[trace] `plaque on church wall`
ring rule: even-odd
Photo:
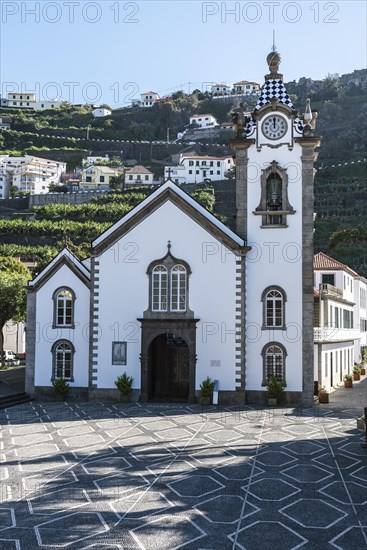
[[[112,364],[115,365],[125,365],[128,363],[126,362],[127,356],[127,342],[112,342]]]

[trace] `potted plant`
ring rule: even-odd
[[[201,383],[200,388],[201,393],[200,404],[205,405],[210,405],[212,401],[212,399],[214,388],[215,382],[210,378],[208,377]]]
[[[366,427],[365,418],[366,417],[362,416],[361,417],[357,419],[357,429],[359,430],[366,431]]]
[[[360,368],[358,365],[355,365],[353,369],[353,378],[356,382],[356,380],[360,380],[361,369]]]
[[[286,386],[285,382],[275,375],[270,375],[267,383],[268,399],[268,404],[275,407],[278,403],[278,399],[280,398],[284,391],[285,386]]]
[[[347,388],[351,388],[353,385],[353,378],[351,374],[346,374],[344,377],[344,387]]]
[[[51,381],[55,392],[56,400],[59,401],[64,401],[69,390],[70,386],[66,380],[65,378],[61,377]]]
[[[115,384],[117,388],[120,392],[120,402],[125,403],[129,403],[130,401],[133,381],[133,377],[130,376],[129,377],[125,371],[122,375],[118,376],[117,381],[116,379]]]
[[[362,362],[359,366],[360,368],[360,373],[361,375],[365,375],[366,374],[365,363]]]
[[[329,402],[329,394],[326,389],[324,385],[322,388],[320,388],[318,395],[319,403],[322,404],[328,404]]]

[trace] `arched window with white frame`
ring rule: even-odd
[[[149,305],[148,309],[144,314],[145,317],[164,317],[168,314],[169,317],[183,317],[187,316],[191,318],[194,315],[189,306],[189,280],[191,273],[190,265],[183,259],[175,258],[171,253],[171,242],[168,241],[166,255],[162,258],[153,260],[147,268],[147,274],[149,278]]]
[[[187,284],[186,279],[187,275],[186,269],[183,265],[179,264],[172,267],[171,272],[171,311],[186,311],[186,290]]]
[[[152,272],[152,311],[167,311],[168,307],[168,272],[167,268],[163,265],[157,265]]]
[[[61,327],[74,328],[74,312],[75,294],[70,288],[64,287],[56,290],[53,296],[54,304],[54,327]]]
[[[285,310],[286,294],[280,287],[274,286],[266,288],[262,294],[263,310],[263,330],[270,329],[277,329],[284,330],[286,329],[285,320]]]
[[[53,360],[53,379],[58,379],[63,378],[67,380],[72,381],[74,377],[73,372],[74,347],[71,342],[65,340],[56,342],[53,346],[52,350]]]

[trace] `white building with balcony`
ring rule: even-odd
[[[154,173],[145,167],[140,165],[137,165],[132,168],[126,171],[125,178],[125,186],[134,185],[150,185],[154,183]]]
[[[211,87],[211,91],[212,95],[220,96],[227,95],[231,95],[232,89],[231,91],[231,87],[225,84],[221,83],[222,84],[215,84]]]
[[[240,82],[235,82],[233,85],[234,93],[237,94],[246,95],[259,94],[260,92],[260,86],[258,83],[249,81],[238,81]]]
[[[8,92],[6,100],[5,98],[1,99],[1,107],[41,110],[51,109],[60,107],[63,102],[56,99],[50,100],[37,100],[36,93],[32,92]]]
[[[223,180],[228,176],[228,172],[234,169],[234,161],[232,156],[219,157],[213,156],[183,156],[182,154],[179,164],[175,166],[165,166],[165,178],[171,178],[173,182],[177,184],[196,183],[200,183],[207,179],[214,181]]]
[[[354,363],[360,363],[363,348],[366,347],[367,324],[366,319],[366,295],[367,281],[347,266],[321,252],[314,256],[314,275],[315,281],[314,304],[314,367],[315,379],[318,383],[319,388],[324,386],[329,389],[343,383],[344,376],[353,372]]]
[[[50,184],[57,184],[60,182],[61,174],[66,171],[66,163],[27,155],[20,157],[12,157],[4,155],[0,157],[0,198],[7,198],[11,186],[15,187],[19,190],[32,194],[41,194],[48,193]]]
[[[155,103],[160,97],[158,93],[156,92],[150,91],[141,94],[140,105],[140,106],[145,108],[152,107]]]
[[[214,127],[218,126],[218,122],[217,120],[213,115],[209,114],[200,114],[198,115],[194,115],[190,117],[190,125],[194,125],[201,129],[213,128]]]

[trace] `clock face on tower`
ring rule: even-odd
[[[268,139],[275,140],[282,138],[286,134],[288,126],[286,120],[281,116],[274,114],[266,117],[262,124],[262,132]]]

